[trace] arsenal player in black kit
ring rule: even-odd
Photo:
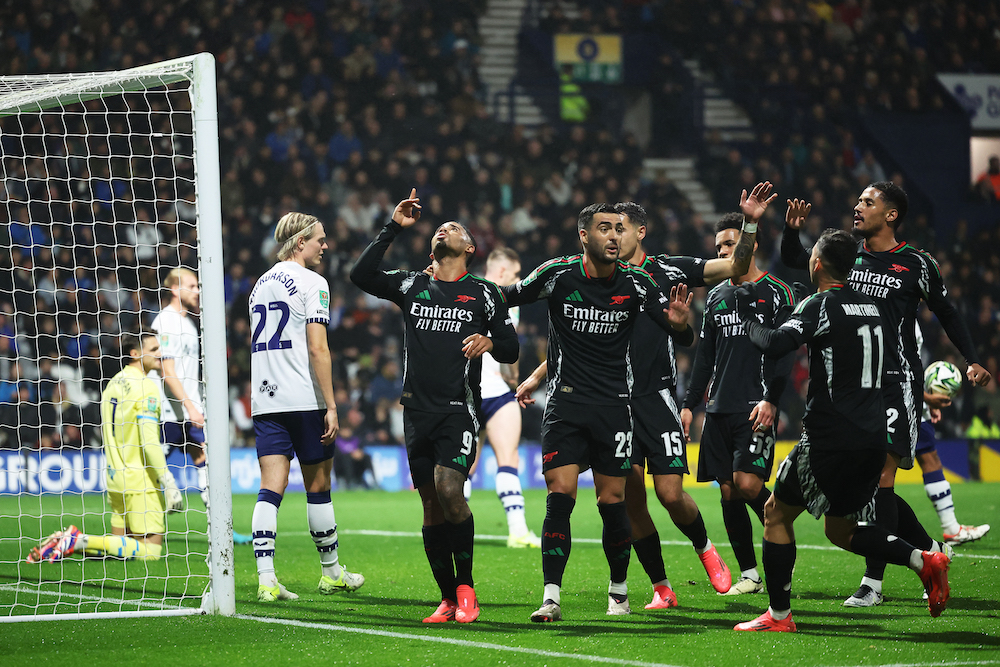
[[[463,485],[476,454],[476,439],[479,429],[481,355],[489,351],[500,363],[514,363],[518,357],[518,341],[502,292],[492,283],[467,273],[468,264],[476,249],[469,230],[454,221],[440,225],[431,240],[433,275],[411,271],[383,271],[378,267],[390,243],[402,230],[413,225],[421,215],[415,189],[395,208],[391,220],[361,255],[351,272],[351,281],[370,294],[390,300],[401,308],[405,325],[405,358],[402,398],[406,444],[412,480],[424,506],[423,531],[425,551],[442,596],[440,606],[423,622],[436,623],[454,620],[465,623],[474,621],[480,615],[472,579],[474,520],[463,493]]]
[[[683,488],[683,476],[688,473],[686,439],[674,394],[676,387],[676,363],[672,338],[650,323],[641,319],[635,325],[630,351],[635,378],[631,405],[635,422],[633,468],[626,485],[626,499],[632,531],[633,547],[654,588],[654,598],[645,608],[656,609],[677,606],[676,596],[667,579],[658,533],[646,504],[645,471],[652,476],[655,494],[679,530],[690,539],[716,591],[725,594],[731,587],[730,572],[708,536],[700,510],[693,499]],[[649,272],[665,294],[679,283],[691,288],[745,275],[750,269],[756,236],[756,226],[773,198],[769,181],[757,185],[749,194],[743,190],[740,203],[743,229],[730,255],[707,260],[691,257],[646,254],[641,242],[646,234],[646,213],[640,205],[630,202],[616,204],[616,210],[624,216],[620,258]]]
[[[790,609],[792,573],[796,555],[793,520],[806,509],[817,519],[825,515],[825,533],[832,543],[846,550],[908,567],[918,574],[928,593],[930,614],[935,618],[944,610],[949,594],[947,575],[950,560],[946,554],[919,549],[872,522],[875,509],[875,494],[884,461],[887,441],[882,386],[884,358],[894,350],[885,344],[884,321],[875,302],[845,283],[857,256],[857,245],[849,233],[839,230],[826,230],[814,247],[808,265],[811,280],[819,291],[801,302],[789,319],[776,329],[759,323],[758,285],[746,282],[736,290],[737,311],[751,341],[769,356],[782,356],[808,343],[810,363],[808,393],[801,440],[779,467],[774,492],[765,505],[763,558],[770,608],[758,618],[735,626],[735,630],[796,632]]]
[[[604,524],[603,545],[610,566],[609,615],[629,613],[626,578],[631,546],[631,533],[625,506],[625,477],[631,472],[632,420],[629,406],[633,374],[628,351],[636,318],[649,316],[683,344],[690,344],[694,335],[687,321],[687,289],[674,290],[669,322],[664,315],[668,301],[649,274],[618,260],[622,222],[611,204],[594,204],[582,210],[577,221],[584,253],[545,262],[523,280],[503,289],[511,306],[547,299],[549,316],[547,401],[542,426],[543,469],[548,492],[541,547],[544,582],[543,605],[530,616],[535,623],[561,620],[560,589],[571,546],[570,516],[576,501],[578,475],[589,467],[593,469],[598,506]],[[524,404],[526,391],[518,387],[518,398]]]
[[[877,522],[921,548],[947,551],[951,548],[931,539],[907,503],[896,495],[893,488],[897,468],[909,469],[913,467],[919,419],[923,409],[922,368],[915,338],[915,321],[919,300],[925,301],[968,364],[967,377],[978,386],[990,382],[990,375],[979,363],[974,344],[964,321],[950,301],[937,263],[928,253],[896,240],[895,233],[907,214],[908,198],[903,189],[891,182],[875,182],[862,191],[854,211],[854,235],[859,239],[857,262],[847,279],[854,289],[873,298],[882,314],[888,353],[885,360],[883,388],[888,436],[888,451],[876,501]],[[782,262],[793,268],[805,268],[807,255],[797,234],[811,207],[807,202],[790,200],[781,249]],[[845,606],[864,607],[881,604],[885,563],[869,559],[865,575],[857,592],[845,601]]]
[[[758,285],[760,303],[757,312],[768,326],[778,326],[790,313],[795,300],[791,288],[751,261],[746,274],[719,284],[708,293],[700,340],[681,416],[685,435],[689,435],[694,409],[701,403],[707,388],[708,397],[696,477],[701,481],[715,481],[719,483],[724,524],[740,569],[740,577],[724,594],[729,596],[761,592],[764,583],[758,571],[749,506],[763,525],[763,509],[770,492],[763,483],[769,478],[773,463],[775,435],[774,423],[793,360],[791,354],[781,359],[766,359],[749,340],[735,308],[734,292],[741,281],[751,281]],[[741,237],[744,214],[732,213],[724,216],[716,225],[716,245],[720,257],[731,256]]]

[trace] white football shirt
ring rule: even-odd
[[[151,329],[158,334],[163,359],[173,359],[175,374],[180,379],[185,392],[203,413],[200,374],[199,331],[190,317],[181,313],[169,305],[160,311],[151,324]],[[152,371],[148,376],[159,384],[161,392],[161,421],[166,422],[177,422],[189,420],[189,416],[181,401],[174,398],[171,394],[157,371]]]
[[[498,397],[510,391],[510,387],[503,378],[500,371],[500,363],[496,361],[490,353],[482,354],[481,387],[481,397],[485,399]],[[519,307],[511,307],[508,314],[516,330],[519,323]]]
[[[311,367],[307,344],[306,327],[308,323],[329,324],[330,297],[328,283],[321,275],[294,262],[286,261],[276,264],[258,279],[249,297],[249,309],[252,339],[251,351],[252,415],[307,411],[326,408],[326,404]]]

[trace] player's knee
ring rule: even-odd
[[[851,536],[853,531],[846,525],[841,522],[835,522],[827,519],[824,530],[829,541],[836,546],[849,551],[850,549]]]
[[[678,511],[684,506],[685,493],[680,486],[669,485],[671,486],[659,487],[656,490],[657,496],[663,507],[670,511]]]
[[[555,519],[569,519],[575,505],[575,499],[569,495],[564,493],[552,492],[547,495],[546,502],[546,512],[548,517]]]
[[[738,481],[738,487],[739,495],[745,500],[753,500],[759,495],[763,485],[763,481],[759,478],[755,476],[747,476],[750,478],[744,478]]]
[[[774,494],[765,502],[764,509],[764,523],[765,527],[773,527],[783,522],[784,518],[782,513],[777,503]]]
[[[923,472],[932,472],[943,469],[943,467],[937,452],[934,449],[929,451],[917,454],[917,461],[920,467]]]

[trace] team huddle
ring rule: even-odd
[[[396,206],[391,219],[358,259],[349,277],[361,290],[398,305],[404,320],[403,425],[411,478],[423,506],[422,542],[441,600],[424,623],[473,622],[481,615],[473,575],[475,525],[465,489],[485,433],[498,458],[497,491],[507,514],[510,547],[540,547],[543,577],[541,606],[529,616],[533,622],[562,621],[561,587],[572,545],[570,519],[576,503],[580,473],[592,470],[609,574],[608,615],[631,614],[626,576],[633,549],[650,580],[653,595],[646,610],[677,606],[647,502],[646,474],[657,498],[694,549],[714,590],[725,596],[768,592],[769,609],[735,630],[795,632],[790,601],[796,550],[792,523],[804,510],[823,521],[830,542],[867,560],[861,587],[843,604],[866,607],[882,603],[882,578],[887,563],[909,567],[921,578],[932,617],[947,607],[952,546],[982,537],[990,526],[960,526],[940,486],[944,479],[932,442],[918,430],[925,403],[932,417],[951,396],[925,392],[915,324],[920,299],[935,313],[968,365],[967,378],[978,386],[989,382],[965,323],[950,302],[935,259],[894,238],[907,210],[907,194],[890,182],[874,182],[858,197],[852,232],[828,229],[808,251],[798,237],[811,205],[789,199],[781,250],[784,264],[807,271],[817,292],[799,301],[791,287],[755,264],[757,225],[777,196],[766,181],[741,195],[739,209],[715,224],[717,257],[709,259],[646,254],[646,212],[635,203],[593,204],[580,211],[577,228],[583,252],[546,261],[522,279],[517,254],[502,247],[489,255],[485,279],[468,272],[477,248],[471,232],[457,221],[440,224],[430,240],[432,263],[426,271],[388,270],[381,265],[388,247],[421,217],[416,190]],[[327,338],[331,290],[317,270],[327,245],[323,224],[313,216],[289,212],[277,225],[278,261],[254,286],[249,299],[252,339],[253,418],[262,481],[251,524],[260,602],[296,599],[276,577],[274,560],[278,513],[293,456],[300,458],[306,490],[309,528],[321,562],[320,593],[357,590],[365,580],[339,563],[337,528],[330,492],[333,443],[339,428]],[[162,550],[165,513],[182,502],[155,437],[160,408],[145,373],[166,370],[155,335],[127,341],[128,364],[101,398],[115,536],[87,537],[71,526],[34,548],[28,560],[53,560],[78,549],[124,557],[157,558]],[[527,526],[517,473],[520,412],[544,381],[546,399],[541,427],[542,469],[548,493],[540,540]],[[740,571],[735,579],[708,534],[702,512],[683,487],[694,410],[707,400],[696,479],[719,484],[724,525]],[[778,467],[773,490],[765,486],[774,466],[777,417],[797,349],[808,346],[810,378],[801,439]],[[517,386],[517,307],[544,300],[548,308],[547,359]],[[893,488],[896,470],[921,464],[942,520],[944,541],[932,539]],[[693,288],[710,287],[687,392],[678,404],[675,347],[696,343],[689,316]],[[753,516],[763,525],[762,574],[754,548]],[[175,410],[200,426],[201,412],[181,400]],[[119,482],[135,467],[148,473],[119,489]],[[127,461],[112,454],[132,448]]]

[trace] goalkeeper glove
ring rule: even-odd
[[[163,489],[168,514],[183,511],[185,504],[184,496],[178,488],[175,480],[172,474],[167,470],[160,479]]]

